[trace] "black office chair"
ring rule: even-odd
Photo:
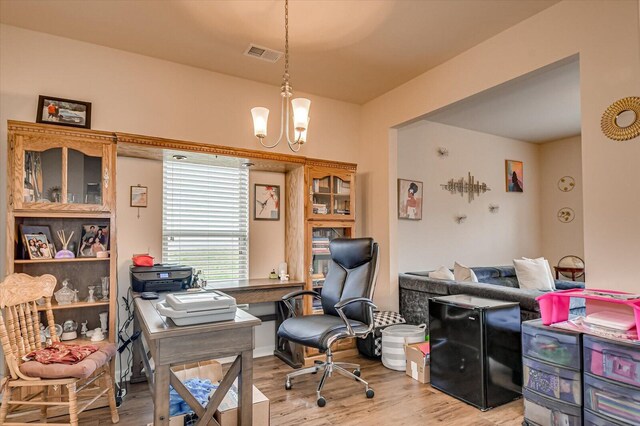
[[[378,268],[378,244],[370,238],[351,239],[341,238],[331,241],[330,246],[331,260],[322,290],[322,296],[315,291],[307,290],[293,292],[283,297],[283,302],[289,307],[290,317],[281,324],[278,331],[278,337],[303,345],[316,348],[326,355],[326,361],[317,363],[312,367],[297,370],[287,375],[285,386],[287,390],[291,389],[291,379],[297,376],[323,371],[317,390],[317,404],[321,407],[325,406],[326,400],[321,394],[325,381],[334,371],[364,385],[367,398],[372,398],[375,392],[369,387],[367,382],[360,378],[360,365],[351,363],[334,362],[330,346],[338,340],[352,337],[365,338],[374,328],[373,311],[376,308],[371,299],[374,291]],[[305,295],[310,295],[321,300],[324,314],[296,317],[296,311],[291,302],[296,298]]]

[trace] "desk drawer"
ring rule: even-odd
[[[582,426],[582,407],[576,406],[548,398],[533,392],[525,388],[523,391],[524,401],[525,421],[529,424],[534,424],[544,426]]]
[[[524,378],[523,385],[527,388],[549,397],[574,404],[581,405],[582,399],[581,372],[551,365],[524,357],[523,360],[523,368]]]
[[[603,379],[598,378],[589,374],[585,374],[584,379],[584,407],[604,417],[609,417],[614,420],[635,424],[640,424],[640,388],[619,384]]]
[[[578,370],[581,368],[581,337],[579,333],[556,329],[542,325],[541,320],[535,320],[522,323],[522,347],[523,355],[557,365],[572,368]]]
[[[640,346],[636,345],[620,343],[605,339],[601,339],[596,337],[585,335],[584,340],[584,367],[585,371],[598,376],[640,387]]]

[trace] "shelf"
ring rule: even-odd
[[[18,259],[14,260],[14,264],[28,264],[51,263],[63,263],[86,262],[101,262],[108,261],[112,258],[109,257],[105,258],[98,258],[89,257],[85,258],[75,258],[53,259]]]
[[[62,341],[60,342],[69,345],[95,345],[101,347],[110,344],[110,339],[109,332],[105,333],[105,339],[101,341],[95,342],[91,341],[90,338],[84,337],[79,337],[75,339],[71,340]],[[80,332],[77,333],[80,334]]]
[[[62,305],[58,305],[55,301],[52,300],[52,309],[55,310],[71,309],[80,308],[86,308],[100,306],[109,306],[110,300],[102,301],[102,300],[95,302],[90,303],[88,302],[80,302]],[[46,305],[41,305],[43,306],[38,306],[38,311],[42,311],[46,310]]]

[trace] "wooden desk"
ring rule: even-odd
[[[141,338],[134,341],[134,355],[142,356],[154,403],[154,426],[169,426],[169,385],[173,386],[199,417],[197,426],[217,424],[212,417],[216,409],[237,377],[239,394],[238,425],[252,425],[253,365],[254,327],[262,323],[259,319],[241,310],[237,310],[236,320],[180,327],[158,313],[155,306],[163,297],[158,300],[149,300],[135,299],[134,328],[138,327],[141,331],[156,368],[152,369]],[[225,357],[236,356],[235,360],[205,408],[201,406],[171,370],[171,366]],[[139,365],[134,358],[134,368]]]
[[[302,366],[303,360],[303,355],[301,347],[277,336],[277,330],[280,325],[288,316],[288,309],[282,301],[282,297],[291,292],[304,289],[304,281],[285,281],[270,279],[250,279],[246,280],[234,280],[214,282],[207,285],[205,289],[219,290],[235,298],[237,304],[252,304],[270,302],[275,303],[276,307],[276,314],[272,315],[258,316],[263,321],[275,321],[276,325],[275,346],[274,355],[293,367],[298,368]]]

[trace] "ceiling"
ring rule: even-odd
[[[480,93],[431,113],[422,118],[426,120],[528,142],[542,143],[581,134],[580,85],[579,62],[577,57],[573,57],[568,60],[561,61]]]
[[[292,0],[290,6],[290,23],[291,83],[296,90],[360,104],[369,101],[554,4],[560,0],[425,0],[421,1],[379,0],[302,1]],[[0,22],[7,24],[106,46],[275,85],[280,85],[284,61],[273,64],[242,55],[250,42],[280,51],[284,50],[284,4],[283,0],[233,1],[170,0],[102,1],[49,0],[0,0]]]

